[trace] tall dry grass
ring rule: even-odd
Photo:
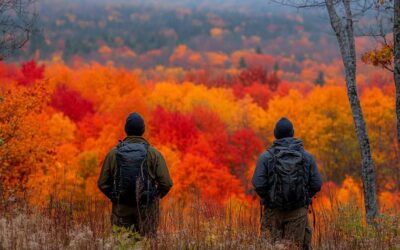
[[[122,230],[112,232],[110,221],[110,206],[107,201],[88,199],[80,202],[69,200],[50,199],[47,203],[40,206],[33,207],[24,199],[19,200],[2,200],[0,208],[0,249],[290,249],[295,247],[281,243],[271,245],[267,238],[260,237],[259,225],[260,207],[246,202],[232,201],[221,207],[205,203],[200,200],[187,204],[172,200],[164,201],[157,238],[151,239],[141,239],[135,234]],[[317,249],[400,249],[400,228],[399,224],[400,216],[393,211],[380,216],[376,228],[365,225],[361,208],[350,204],[336,204],[330,207],[319,207],[315,214],[316,219],[314,228],[313,247]]]

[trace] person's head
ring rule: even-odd
[[[134,112],[129,114],[126,120],[125,127],[125,131],[128,136],[141,136],[144,134],[145,130],[145,124],[143,118],[136,112]]]
[[[290,120],[285,117],[283,117],[276,123],[274,131],[274,135],[276,139],[280,139],[288,137],[293,137],[294,135],[294,130],[293,125]]]

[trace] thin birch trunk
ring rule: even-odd
[[[351,9],[350,0],[342,0],[343,5],[345,12],[345,18],[341,19],[337,13],[334,5],[333,0],[325,0],[326,6],[329,14],[331,25],[334,31],[339,44],[341,55],[345,70],[345,76],[347,91],[352,113],[359,144],[362,160],[362,168],[361,172],[363,184],[364,198],[366,214],[368,224],[374,224],[374,220],[378,213],[376,190],[376,180],[374,163],[372,159],[369,139],[363,114],[358,95],[356,81],[356,56],[353,25],[353,19]]]

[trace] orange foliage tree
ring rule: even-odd
[[[53,141],[46,129],[48,116],[45,112],[47,101],[47,89],[43,83],[36,82],[41,74],[29,73],[27,68],[23,64],[22,69],[24,79],[21,83],[18,73],[12,81],[3,80],[0,89],[0,190],[7,194],[10,191],[21,191],[26,183],[28,176],[39,169],[48,167],[52,165],[54,152]],[[35,66],[33,66],[29,69],[36,70]],[[28,80],[27,76],[34,76]]]
[[[189,72],[182,69],[160,68],[148,71],[133,71],[94,63],[71,66],[55,61],[45,66],[30,62],[19,67],[14,65],[0,64],[0,176],[3,187],[12,188],[19,186],[34,191],[32,202],[39,204],[53,195],[74,200],[84,199],[88,196],[102,197],[97,190],[96,181],[104,155],[125,136],[123,127],[126,116],[134,110],[143,114],[147,126],[145,137],[163,153],[169,166],[175,185],[169,197],[187,204],[197,199],[220,206],[231,200],[248,200],[253,198],[249,177],[254,169],[255,160],[265,147],[274,143],[273,130],[276,120],[285,115],[292,120],[295,126],[295,136],[301,138],[309,151],[314,154],[325,179],[329,181],[321,195],[321,203],[329,204],[331,195],[344,202],[359,191],[359,157],[356,136],[352,128],[352,119],[344,86],[327,77],[325,86],[315,86],[311,83],[288,82],[274,83],[277,79],[263,71],[251,70],[220,72],[224,79],[218,87],[209,82],[202,84],[202,80],[216,79],[206,69],[196,83],[188,82],[179,83],[172,80]],[[373,146],[378,172],[380,199],[389,208],[398,208],[398,200],[393,198],[397,194],[399,179],[395,152],[391,150],[395,136],[393,108],[393,89],[377,89],[364,85],[361,98]],[[189,48],[179,47],[171,59],[177,62],[186,56]],[[165,74],[169,80],[146,80],[149,73],[162,79]]]

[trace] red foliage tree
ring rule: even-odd
[[[192,202],[198,197],[205,201],[213,203],[222,203],[233,195],[241,196],[241,188],[239,180],[233,176],[225,166],[215,165],[211,163],[208,159],[201,156],[195,155],[188,153],[177,167],[176,173],[174,177],[175,183],[174,191],[178,197],[188,202]]]
[[[255,159],[262,150],[262,142],[257,136],[253,130],[245,128],[234,132],[230,137],[229,143],[230,145],[229,155],[231,172],[240,179],[247,193],[249,190],[247,179],[247,173],[249,169],[250,164],[254,163]]]
[[[277,74],[278,73],[274,71],[273,73],[269,75],[266,83],[269,87],[271,90],[275,91],[278,87],[281,81]]]
[[[76,122],[79,121],[89,114],[93,114],[94,110],[93,103],[86,99],[82,97],[80,93],[76,91],[69,89],[63,85],[58,85],[52,96],[51,102],[51,106],[60,111],[61,111],[72,120]]]
[[[187,150],[188,146],[194,144],[198,136],[198,132],[194,120],[189,115],[185,115],[177,112],[166,112],[163,108],[159,107],[154,110],[150,124],[151,137],[156,141],[161,144],[172,144],[176,145],[179,150],[183,152]]]
[[[0,78],[3,79],[8,79],[17,80],[21,74],[19,69],[17,68],[15,64],[8,64],[1,62],[0,63]]]
[[[109,119],[103,115],[98,114],[94,114],[92,115],[87,115],[85,116],[78,122],[77,127],[77,135],[78,141],[83,141],[89,138],[97,138],[99,135],[104,125],[105,124],[109,124]]]
[[[276,72],[268,75],[267,71],[261,67],[250,67],[252,68],[245,69],[240,72],[239,75],[234,78],[232,86],[232,89],[236,97],[243,98],[246,94],[250,95],[257,104],[264,108],[267,108],[269,99],[274,95],[280,84],[280,80]]]
[[[19,76],[18,83],[21,85],[28,86],[32,85],[35,81],[43,79],[44,75],[45,65],[39,65],[33,60],[27,62],[22,64],[21,69],[21,75]]]
[[[236,82],[240,82],[243,86],[248,86],[254,83],[259,83],[263,84],[267,83],[268,77],[268,75],[267,70],[261,67],[251,67],[241,71],[237,77]]]
[[[204,107],[200,106],[192,110],[192,115],[197,127],[201,132],[203,137],[207,140],[208,146],[214,153],[214,158],[211,159],[214,164],[224,165],[228,165],[228,159],[227,155],[229,149],[228,142],[229,144],[227,131],[225,125],[218,115],[214,112]]]
[[[268,87],[262,84],[258,83],[253,83],[252,85],[248,86],[244,86],[239,84],[235,84],[232,88],[234,93],[236,97],[241,98],[242,98],[247,94],[251,96],[255,103],[257,103],[257,104],[265,109],[268,107],[268,103],[271,98],[277,93],[272,91]]]

